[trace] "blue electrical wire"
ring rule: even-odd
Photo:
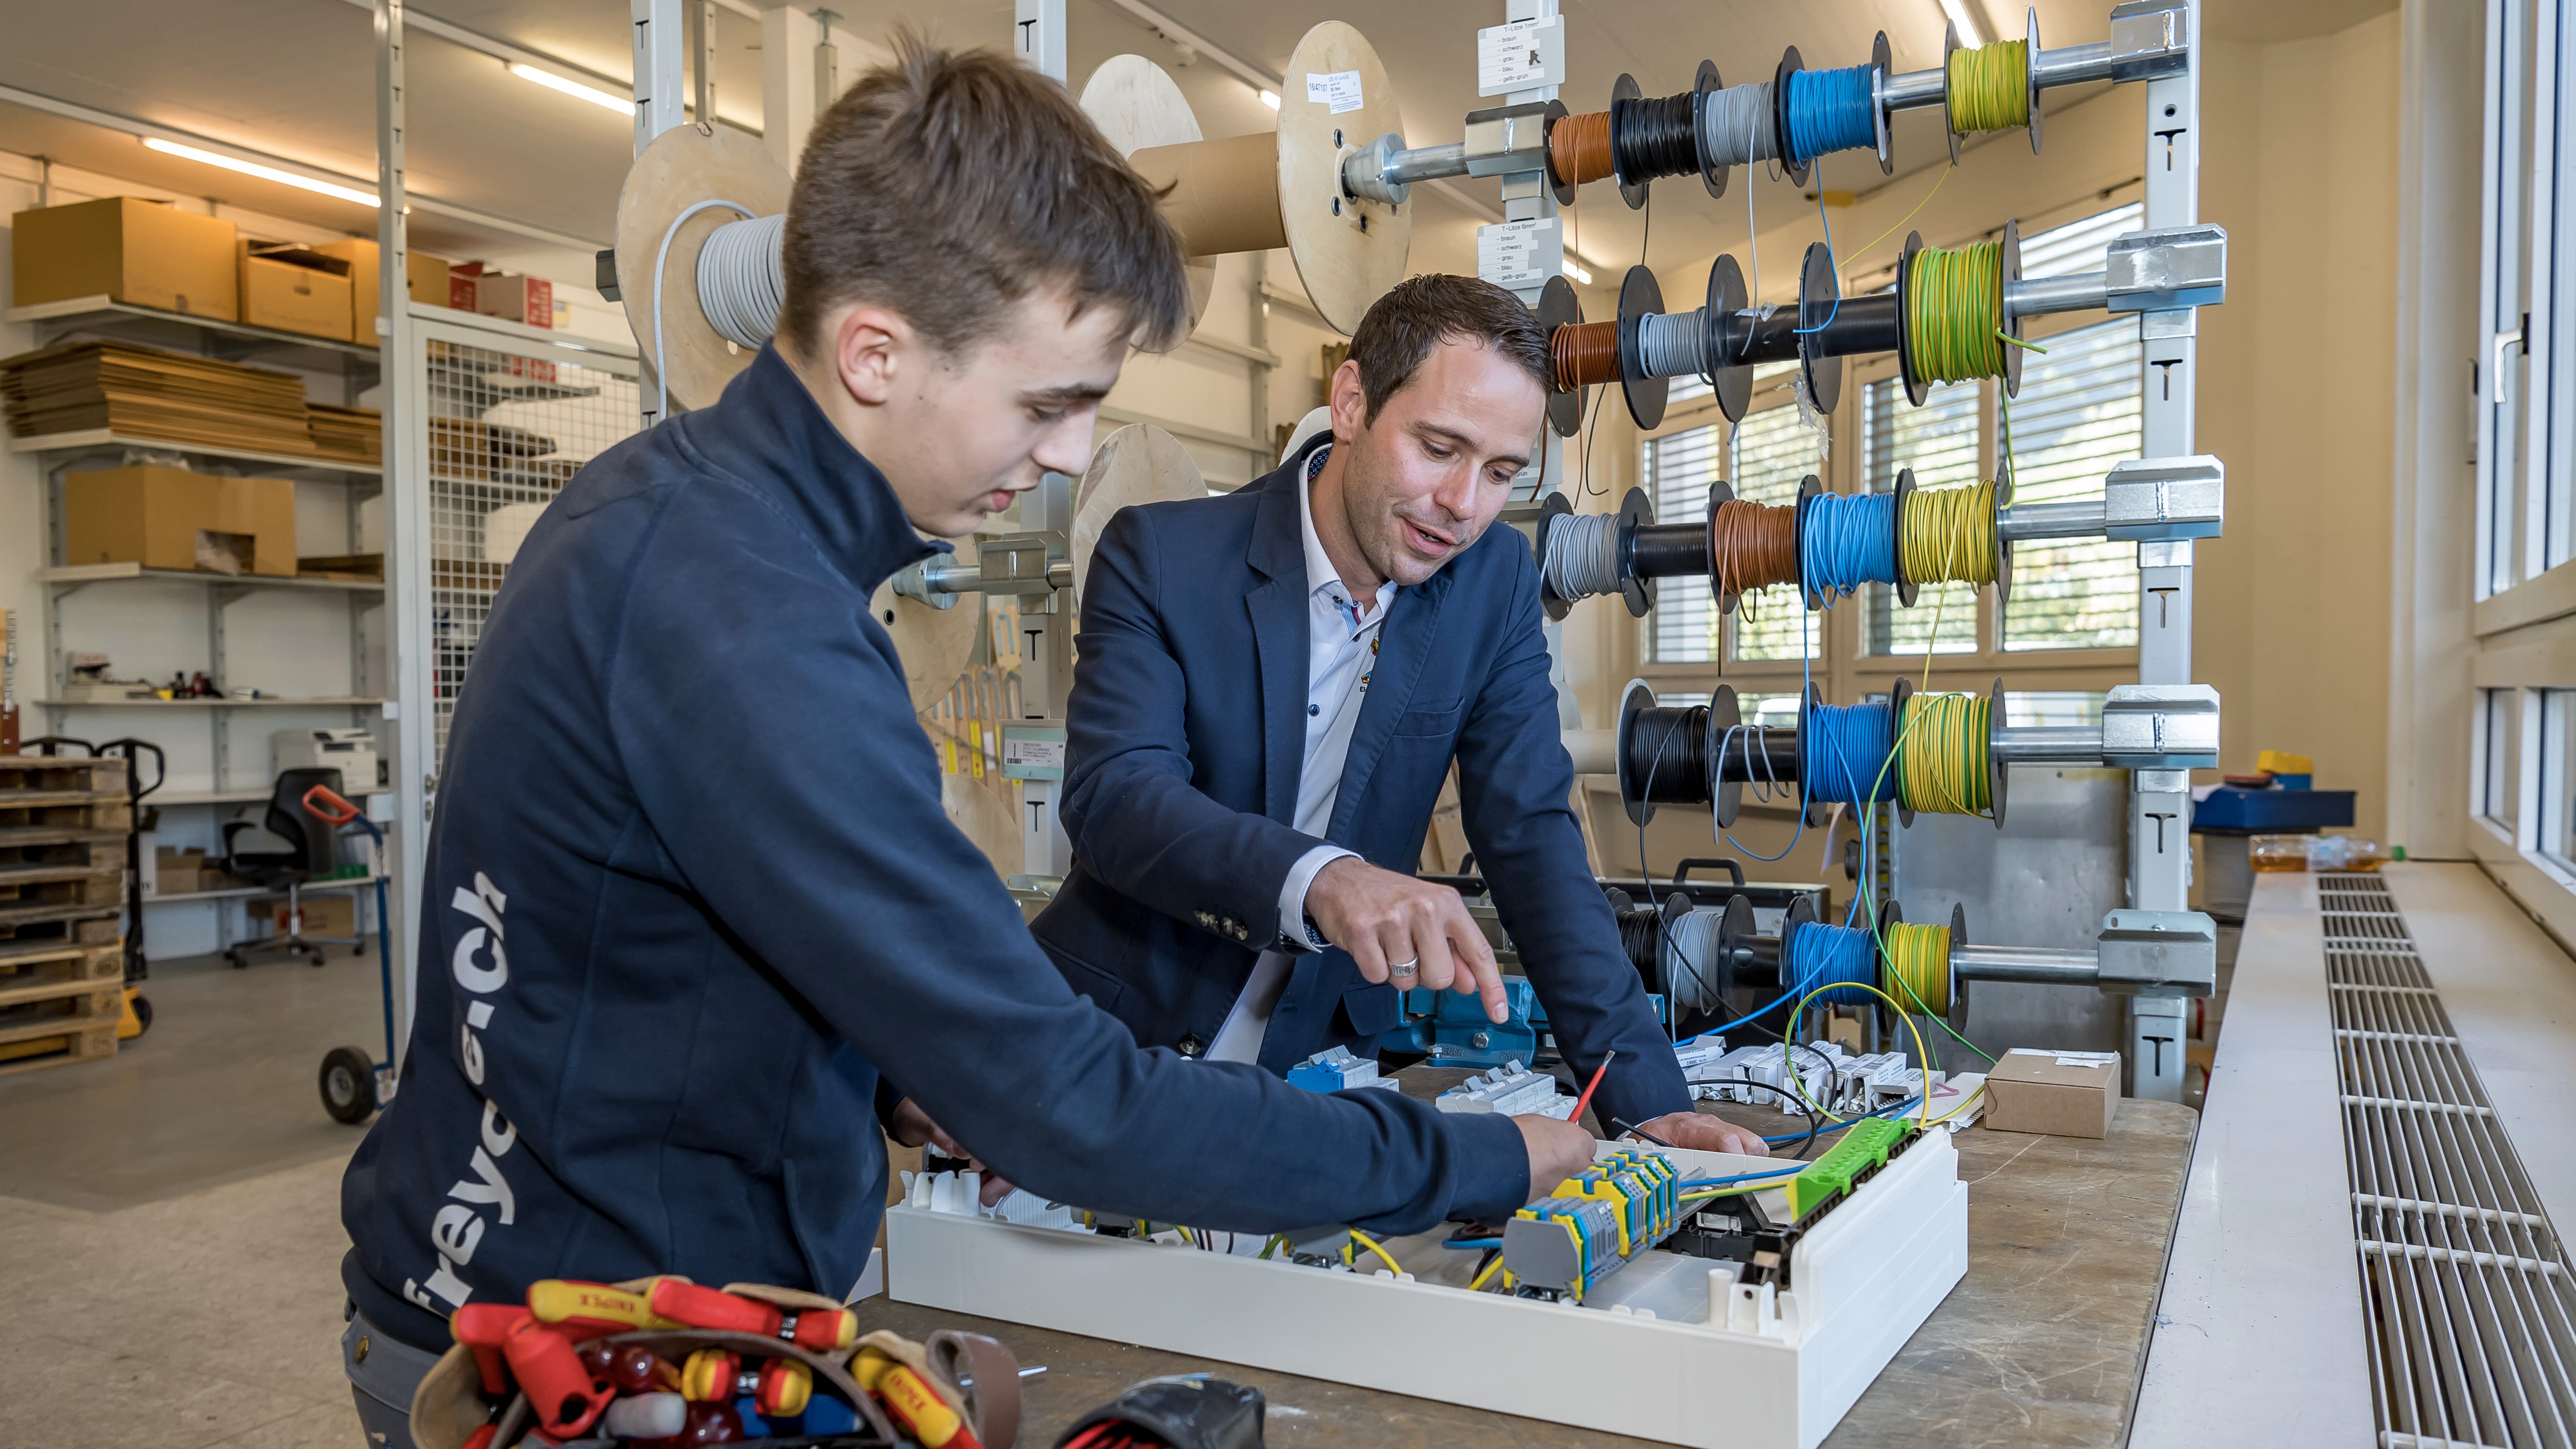
[[[1849,596],[1865,583],[1894,584],[1897,541],[1897,496],[1893,493],[1842,494],[1821,492],[1802,500],[1797,524],[1802,583],[1829,608],[1837,598]]]
[[[1820,1137],[1844,1130],[1860,1121],[1875,1117],[1884,1117],[1893,1114],[1898,1115],[1921,1104],[1921,1098],[1915,1098],[1875,1110],[1861,1116],[1848,1119],[1822,1129],[1813,1135]],[[1801,1132],[1763,1138],[1766,1144],[1807,1140],[1808,1134]]]
[[[1822,1000],[1834,1005],[1864,1005],[1876,1000],[1872,994],[1857,988],[1876,985],[1875,955],[1869,931],[1807,921],[1798,926],[1789,944],[1791,957],[1798,963],[1800,983],[1810,991],[1823,991]]]
[[[1813,799],[1831,802],[1868,804],[1895,799],[1894,772],[1884,767],[1892,749],[1892,708],[1887,702],[1867,702],[1847,707],[1813,704],[1808,707],[1801,774]]]
[[[1761,1172],[1742,1174],[1722,1178],[1685,1180],[1673,1184],[1677,1192],[1686,1192],[1703,1188],[1728,1186],[1740,1182],[1794,1175],[1812,1164],[1803,1162],[1791,1167]]]
[[[1835,151],[1876,147],[1877,117],[1873,89],[1875,66],[1864,66],[1820,71],[1800,70],[1789,75],[1786,107],[1789,150],[1793,162],[1804,162]]]
[[[1469,1239],[1453,1238],[1442,1242],[1442,1247],[1454,1250],[1476,1250],[1501,1248],[1503,1245],[1501,1239]]]

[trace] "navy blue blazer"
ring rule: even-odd
[[[1153,1047],[1212,1042],[1262,950],[1280,944],[1278,896],[1292,865],[1319,842],[1291,828],[1303,758],[1310,644],[1307,581],[1298,498],[1308,454],[1331,441],[1325,433],[1279,469],[1229,496],[1129,507],[1113,517],[1099,541],[1085,582],[1061,815],[1075,852],[1071,874],[1031,929],[1069,981]],[[1412,874],[1452,758],[1458,761],[1463,828],[1567,1060],[1586,1075],[1612,1049],[1618,1054],[1597,1096],[1600,1114],[1638,1122],[1691,1107],[1688,1089],[1594,879],[1569,801],[1573,781],[1541,626],[1538,568],[1521,533],[1499,525],[1424,583],[1396,591],[1351,744],[1327,838],[1386,869]],[[1300,955],[1267,1029],[1260,1064],[1276,1073],[1333,1044],[1373,1057],[1377,1035],[1400,1024],[1398,992],[1365,980],[1346,951]]]

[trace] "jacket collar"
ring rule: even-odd
[[[1306,561],[1300,500],[1305,484],[1305,468],[1314,453],[1331,445],[1333,437],[1329,430],[1318,432],[1277,468],[1246,486],[1261,495],[1246,561],[1265,578],[1306,583]]]
[[[787,512],[841,571],[866,592],[906,565],[951,546],[923,538],[910,523],[886,477],[835,428],[804,383],[770,344],[728,385],[716,404],[675,418],[676,441],[700,463],[755,488]]]

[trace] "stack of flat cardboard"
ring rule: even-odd
[[[314,450],[323,457],[341,461],[376,463],[381,462],[381,414],[374,409],[346,408],[320,404],[308,404],[310,429]]]
[[[0,360],[0,406],[5,406],[13,435],[24,437],[106,429],[123,436],[192,445],[286,454],[309,454],[315,451],[302,380],[294,375],[123,343],[74,342]]]

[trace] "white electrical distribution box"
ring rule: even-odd
[[[1967,1197],[1949,1132],[1933,1129],[1804,1227],[1788,1253],[1787,1286],[1738,1284],[1730,1267],[1654,1248],[1595,1284],[1579,1305],[1469,1290],[1465,1287],[1002,1221],[974,1210],[972,1193],[926,1191],[887,1212],[887,1289],[895,1300],[1702,1449],[1814,1449],[1966,1272]],[[1714,1178],[1779,1166],[1770,1159],[1668,1149],[1683,1178]],[[1384,1244],[1401,1259],[1438,1256],[1441,1234]],[[1602,1143],[1602,1156],[1637,1147]]]
[[[341,771],[346,792],[371,792],[380,786],[378,756],[371,731],[362,727],[282,730],[272,733],[275,770],[280,773],[295,768],[335,768]]]

